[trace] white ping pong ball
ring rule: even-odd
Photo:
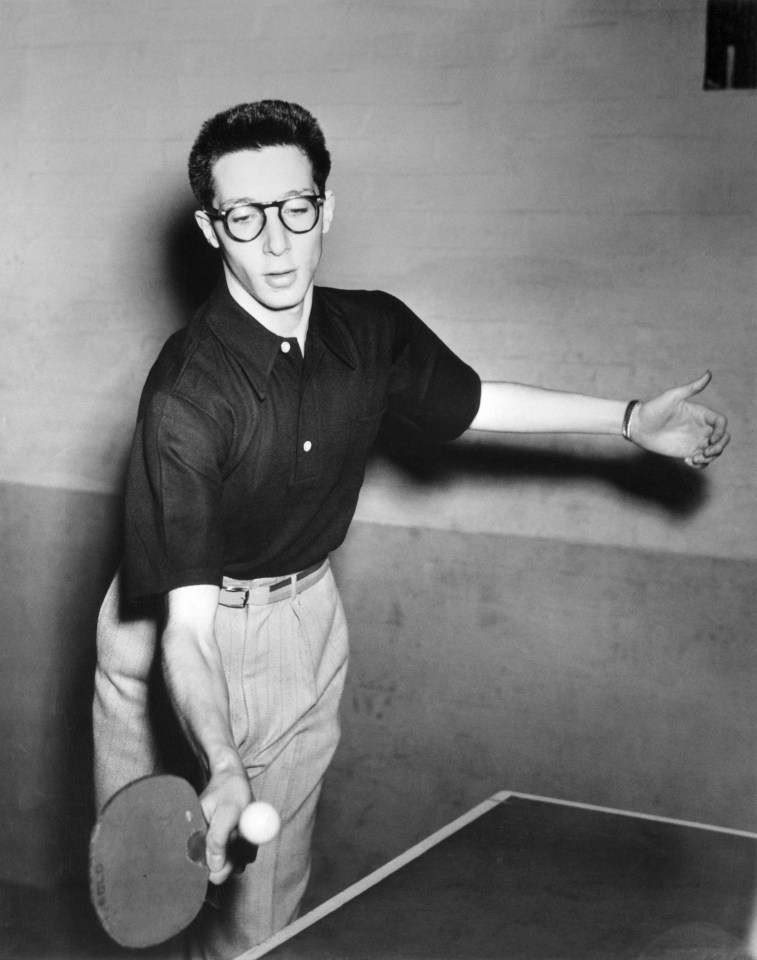
[[[249,842],[256,845],[268,843],[276,837],[280,828],[280,818],[277,812],[270,804],[260,801],[255,801],[248,805],[242,813],[239,823],[239,833]]]

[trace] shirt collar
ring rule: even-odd
[[[353,370],[358,366],[352,342],[348,329],[348,321],[344,314],[327,301],[319,288],[315,286],[313,296],[308,332],[308,341],[311,337],[320,339],[332,353]]]
[[[242,363],[254,388],[262,400],[267,392],[267,383],[284,339],[268,330],[234,300],[222,275],[204,310],[207,325],[224,346]],[[313,292],[306,345],[306,351],[315,347],[318,340],[346,365],[355,370],[356,361],[352,347],[343,329],[344,317],[334,315],[325,305],[317,287]]]

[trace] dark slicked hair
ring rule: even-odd
[[[190,153],[188,167],[190,184],[197,201],[204,208],[212,207],[214,194],[213,167],[216,161],[226,154],[247,150],[257,150],[271,146],[295,146],[305,154],[310,162],[314,181],[319,193],[323,193],[330,170],[331,162],[323,133],[317,121],[307,110],[297,104],[279,100],[264,100],[240,104],[215,115],[204,123]]]

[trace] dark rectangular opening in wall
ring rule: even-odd
[[[757,88],[757,0],[708,0],[706,30],[706,52],[704,90],[751,89]]]

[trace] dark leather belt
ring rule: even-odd
[[[293,598],[319,581],[326,573],[330,566],[328,558],[297,573],[277,580],[273,583],[262,583],[258,580],[242,581],[235,581],[225,578],[219,597],[219,604],[227,607],[244,608],[249,604],[257,606],[270,604],[289,598]]]

